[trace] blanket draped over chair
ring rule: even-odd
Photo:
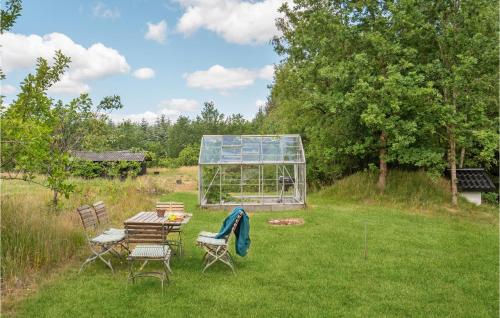
[[[243,212],[243,215],[237,227],[234,232],[236,237],[235,243],[235,247],[236,253],[240,256],[245,256],[250,245],[251,241],[249,236],[250,225],[248,216],[242,207],[235,207],[231,213],[224,221],[222,226],[215,238],[219,239],[229,235],[233,225],[237,218],[240,213]]]

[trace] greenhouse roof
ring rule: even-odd
[[[199,164],[260,164],[287,163],[291,164],[296,163],[305,163],[304,152],[300,135],[204,135],[202,138],[200,151]]]

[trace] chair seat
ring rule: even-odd
[[[203,231],[201,232],[200,232],[198,236],[209,237],[214,238],[218,233]]]
[[[103,233],[92,239],[91,240],[92,243],[102,244],[113,243],[119,242],[125,239],[125,234],[117,234],[119,233],[107,234]]]
[[[106,230],[102,233],[106,234],[115,235],[113,234],[120,235],[125,235],[125,230],[123,229],[110,228]]]
[[[226,241],[223,239],[217,239],[209,237],[201,236],[200,235],[197,239],[197,242],[203,244],[219,246],[223,246],[227,245]]]
[[[168,245],[137,245],[132,251],[129,256],[129,259],[137,258],[158,259],[167,259],[170,257],[171,251]]]

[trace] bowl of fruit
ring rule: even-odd
[[[179,222],[183,220],[183,216],[182,215],[170,214],[167,219],[170,222]]]

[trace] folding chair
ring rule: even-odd
[[[222,262],[228,266],[232,269],[233,273],[235,273],[233,260],[228,248],[228,243],[231,233],[234,233],[238,226],[240,221],[243,216],[244,212],[243,211],[238,214],[232,227],[230,232],[223,238],[217,239],[215,237],[218,233],[202,231],[199,235],[197,239],[197,245],[201,247],[205,250],[205,254],[203,257],[202,263],[205,265],[202,271],[203,273],[209,267],[218,261]]]
[[[163,289],[165,279],[168,283],[169,281],[168,273],[172,273],[170,266],[171,249],[168,244],[166,226],[162,224],[146,224],[136,224],[126,225],[126,235],[128,244],[137,244],[128,256],[129,268],[129,279],[135,284],[135,278],[140,277],[155,277],[160,279],[162,288]],[[149,261],[161,261],[163,264],[163,271],[142,271]],[[140,268],[137,272],[134,272],[133,265],[134,261],[141,261],[143,262]]]
[[[105,205],[103,201],[100,201],[93,204],[93,208],[97,217],[98,222],[104,234],[113,234],[123,236],[125,239],[125,229],[119,229],[110,227],[110,222],[107,211]],[[129,252],[128,246],[126,246],[126,239],[119,243],[121,247]]]
[[[86,205],[76,208],[85,231],[87,242],[92,253],[84,262],[81,266],[79,272],[80,273],[87,264],[98,259],[102,261],[115,273],[110,260],[106,260],[103,255],[110,253],[119,257],[121,255],[113,248],[117,245],[121,245],[125,238],[124,235],[116,233],[103,233],[94,237],[95,234],[98,228],[98,222],[95,214],[93,208],[88,205]]]
[[[163,210],[169,214],[185,214],[184,207],[184,203],[180,202],[156,202],[156,210]],[[181,225],[175,226],[169,228],[169,234],[173,234],[177,236],[176,238],[168,241],[169,247],[176,247],[179,255],[182,255],[183,250],[183,246],[182,227]]]

